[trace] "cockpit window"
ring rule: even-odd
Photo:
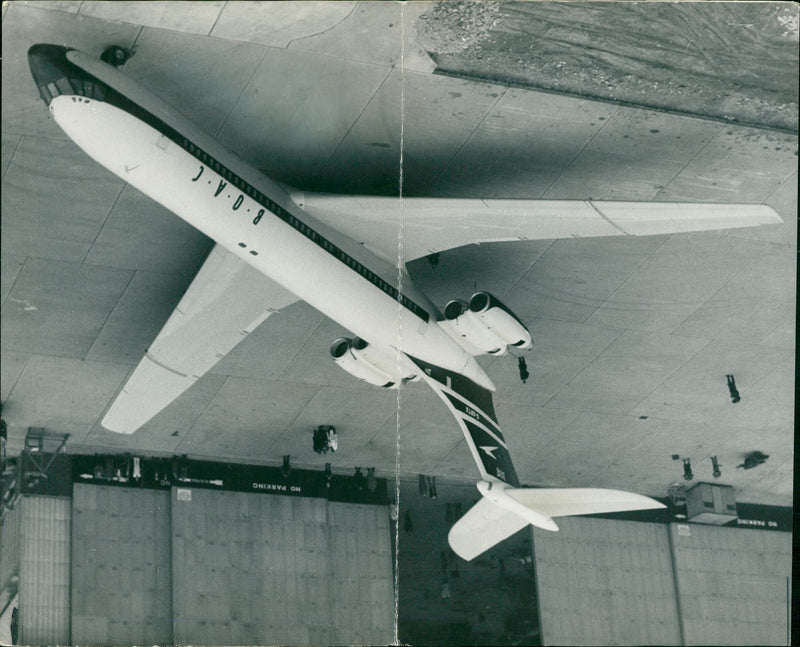
[[[106,95],[106,88],[101,84],[95,83],[90,80],[84,80],[83,85],[83,96],[99,100],[103,100]]]
[[[55,81],[55,84],[58,89],[60,94],[73,94],[75,91],[67,78],[61,77]]]
[[[73,96],[82,96],[88,99],[106,100],[113,91],[105,84],[80,67],[69,60],[69,50],[63,46],[41,43],[32,46],[28,51],[28,59],[31,72],[40,92],[42,98],[48,106],[52,100],[60,95]]]
[[[82,79],[78,78],[61,76],[54,81],[39,87],[40,93],[45,103],[49,103],[52,99],[63,94],[83,96],[92,99],[104,101],[108,93],[108,88],[103,84],[89,78]]]

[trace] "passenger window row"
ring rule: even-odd
[[[355,271],[381,290],[393,298],[398,299],[408,309],[425,321],[429,320],[429,313],[409,299],[399,293],[397,289],[377,275],[311,227],[244,181],[214,158],[186,138],[182,138],[182,146],[197,159],[241,191],[276,215],[289,225]],[[260,219],[260,215],[252,224],[256,224]],[[257,252],[250,250],[251,255],[257,255]],[[245,243],[239,243],[240,247],[246,247]]]

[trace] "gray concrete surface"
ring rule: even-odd
[[[97,55],[112,42],[137,49],[124,71],[162,94],[249,162],[302,189],[391,194],[397,190],[400,121],[397,4],[355,3],[344,17],[330,8],[267,11],[269,5],[203,4],[202,11],[170,3],[27,3],[11,2],[3,13],[2,396],[12,452],[20,450],[27,426],[70,433],[70,452],[116,449],[275,463],[288,452],[296,465],[349,469],[374,465],[380,474],[394,473],[397,444],[396,395],[363,385],[330,362],[327,348],[344,330],[301,302],[272,317],[174,404],[132,437],[113,435],[98,426],[102,414],[181,296],[211,246],[208,240],[92,162],[50,120],[27,71],[25,52],[36,42],[63,43]],[[795,341],[797,136],[583,99],[432,75],[415,45],[417,65],[405,71],[405,189],[411,195],[764,202],[776,208],[786,224],[751,230],[629,239],[566,240],[467,247],[441,254],[439,266],[412,263],[411,274],[438,303],[483,289],[495,292],[530,325],[536,344],[526,357],[532,378],[521,385],[513,358],[482,359],[497,387],[496,409],[521,478],[532,485],[620,487],[662,497],[672,482],[683,482],[679,456],[691,458],[696,480],[712,480],[710,456],[719,457],[723,482],[736,486],[739,500],[784,505],[791,504]],[[399,411],[399,471],[470,481],[478,474],[456,424],[436,396],[419,383],[403,391]],[[335,423],[341,451],[324,458],[312,453],[311,427]],[[757,449],[771,456],[765,465],[746,471],[736,468],[745,453]],[[743,401],[731,404],[725,374],[734,373]]]

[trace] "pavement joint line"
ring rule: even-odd
[[[608,296],[601,305],[594,309],[592,313],[584,319],[581,323],[585,324],[604,306],[608,304],[612,301],[614,297],[642,267],[656,255],[671,239],[672,235],[665,235],[665,239],[648,254],[635,267],[619,284]]]
[[[437,479],[440,479],[439,471],[442,466],[445,466],[445,470],[448,465],[452,467],[453,463],[450,459],[457,452],[464,451],[466,455],[470,453],[469,447],[466,444],[466,440],[462,435],[453,446],[445,455],[442,459],[435,464],[432,470],[432,474],[435,474]],[[474,483],[474,479],[470,482]]]
[[[449,169],[452,162],[470,142],[478,130],[483,124],[499,103],[506,95],[509,88],[498,86],[503,88],[502,89],[495,101],[488,107],[484,115],[478,121],[470,132],[452,154],[446,162],[442,163],[441,170],[428,182],[428,188],[435,186],[444,173]]]
[[[222,4],[222,5],[212,25],[208,31],[207,36],[211,36],[218,23],[220,18],[225,10],[227,8],[228,4],[227,0]]]
[[[11,135],[17,139],[15,143],[12,151],[8,158],[7,162],[6,167],[3,171],[2,176],[2,181],[5,182],[6,176],[8,171],[11,167],[18,149],[22,141],[23,135],[21,134],[13,134]]]
[[[99,342],[103,332],[108,324],[117,308],[122,301],[125,295],[132,284],[135,277],[140,270],[126,270],[130,272],[130,276],[124,288],[121,290],[115,303],[109,310],[93,341],[82,358],[83,361],[91,361],[90,356],[94,348]],[[79,265],[84,266],[85,262]],[[148,356],[147,352],[144,356]]]
[[[389,68],[388,72],[377,86],[375,90],[363,106],[356,117],[341,138],[322,167],[324,173],[331,164],[336,155],[353,130],[360,121],[368,108],[384,86],[392,74],[394,68]]]
[[[680,363],[678,367],[659,383],[650,393],[645,396],[626,412],[626,415],[637,415],[631,412],[633,412],[656,393],[661,388],[671,380],[693,360],[716,340],[710,336],[703,345],[694,353],[684,361]],[[648,418],[659,419],[664,419],[668,420],[668,418],[663,418],[656,416],[648,416]],[[638,446],[643,440],[635,445],[632,449]],[[667,334],[673,337],[673,332]],[[681,335],[674,335],[679,338]]]
[[[383,429],[390,423],[396,415],[399,420],[399,410],[394,410],[389,413],[385,419],[384,422],[379,425],[376,425],[376,430],[369,438],[369,439],[365,445],[368,444],[374,440],[381,434]]]
[[[560,393],[571,384],[588,368],[594,364],[603,353],[607,350],[630,329],[620,329],[620,333],[578,369],[573,376],[552,394],[546,401],[542,403],[541,408],[546,408],[551,401]]]
[[[326,384],[313,384],[310,386],[317,386],[317,391],[307,401],[294,418],[287,424],[283,430],[273,441],[271,447],[283,440],[289,432],[291,427],[319,394],[321,393],[323,389],[330,386]],[[299,347],[297,351],[287,363],[287,365],[273,381],[278,381],[283,379],[284,374],[288,368],[300,354],[301,350],[306,347],[310,340],[317,335],[328,319],[323,318]]]
[[[530,460],[534,460],[534,456],[544,455],[548,447],[555,442],[560,442],[560,437],[564,430],[574,422],[580,413],[585,412],[585,410],[572,408],[552,407],[547,407],[548,411],[561,411],[566,412],[570,415],[565,416],[565,420],[562,419],[562,424],[551,426],[552,431],[547,438],[540,438],[541,445],[531,456]],[[597,411],[591,410],[591,413],[596,415]],[[545,409],[544,404],[537,408]]]
[[[271,48],[266,47],[259,61],[246,81],[242,86],[241,90],[223,119],[220,124],[215,134],[215,138],[219,139],[222,132],[227,124],[230,117],[233,113],[247,90],[250,86],[253,80],[261,68],[268,56]]]
[[[767,332],[757,343],[760,346],[764,346],[768,348],[777,349],[781,349],[781,347],[769,344],[765,342],[765,340],[780,330],[782,324],[778,323]]]
[[[12,399],[12,395],[20,380],[27,370],[31,360],[35,354],[30,352],[26,353],[17,351],[20,354],[25,356],[25,358],[22,366],[8,393],[7,397],[5,399],[5,403]]]
[[[191,422],[184,430],[179,430],[186,435],[181,437],[176,447],[176,450],[191,434],[195,430],[198,423],[206,411],[209,410],[219,394],[231,376],[216,374],[212,374],[223,377],[218,388],[206,400],[204,405]],[[202,380],[198,380],[194,383],[200,382]],[[127,378],[123,384],[127,383]]]
[[[620,113],[620,109],[618,106],[604,121],[602,125],[597,129],[574,156],[570,162],[560,171],[556,177],[544,190],[540,195],[540,199],[546,199],[547,194],[565,175],[575,164],[597,137],[614,119]],[[610,221],[608,222],[616,228],[622,230]],[[598,211],[603,218],[607,220],[603,214]],[[591,205],[591,198],[588,199]],[[628,233],[623,231],[626,235]]]
[[[108,224],[110,217],[119,201],[128,183],[122,180],[122,185],[102,221],[99,226],[95,235],[88,247],[86,252],[80,264],[83,265],[88,265],[87,260],[105,227]]]
[[[762,248],[762,252],[747,263],[741,264],[738,267],[733,273],[727,275],[728,277],[726,281],[710,294],[694,309],[682,320],[677,324],[670,334],[672,334],[712,300],[718,294],[729,285],[741,274],[750,269],[766,257],[770,255],[769,242],[756,240],[751,242],[754,244],[761,243]],[[744,239],[749,241],[752,239]]]
[[[653,197],[653,201],[656,201],[666,190],[671,184],[677,180],[686,170],[720,135],[725,126],[723,124],[719,124],[718,128],[712,133],[707,142],[700,146],[696,152],[686,161],[660,189],[658,189]]]
[[[529,264],[526,269],[522,271],[517,279],[501,296],[506,297],[520,284],[525,276],[530,272],[537,262],[557,241],[557,239],[553,239],[548,243],[546,248],[534,258]]]
[[[276,380],[283,379],[285,373],[288,368],[297,358],[300,354],[302,349],[306,347],[312,338],[314,338],[320,331],[327,320],[324,316],[307,336],[299,346],[298,349],[292,356],[287,363],[285,368],[280,371],[279,375],[275,378]]]
[[[287,435],[291,433],[291,429],[292,427],[306,410],[320,394],[325,387],[325,385],[313,385],[317,387],[316,391],[313,396],[310,397],[305,405],[299,409],[295,416],[286,424],[282,433],[274,440],[272,445],[273,447],[285,439]]]

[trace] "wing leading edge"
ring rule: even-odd
[[[122,389],[102,420],[102,426],[114,432],[126,434],[133,433],[178,397],[209,370],[272,313],[299,299],[223,248],[215,246],[178,305]]]
[[[468,244],[507,241],[631,235],[638,236],[715,230],[782,223],[781,218],[767,205],[743,204],[603,201],[412,198],[394,198],[295,192],[292,198],[314,217],[372,249],[396,259],[398,227],[402,208],[403,252],[406,261]]]

